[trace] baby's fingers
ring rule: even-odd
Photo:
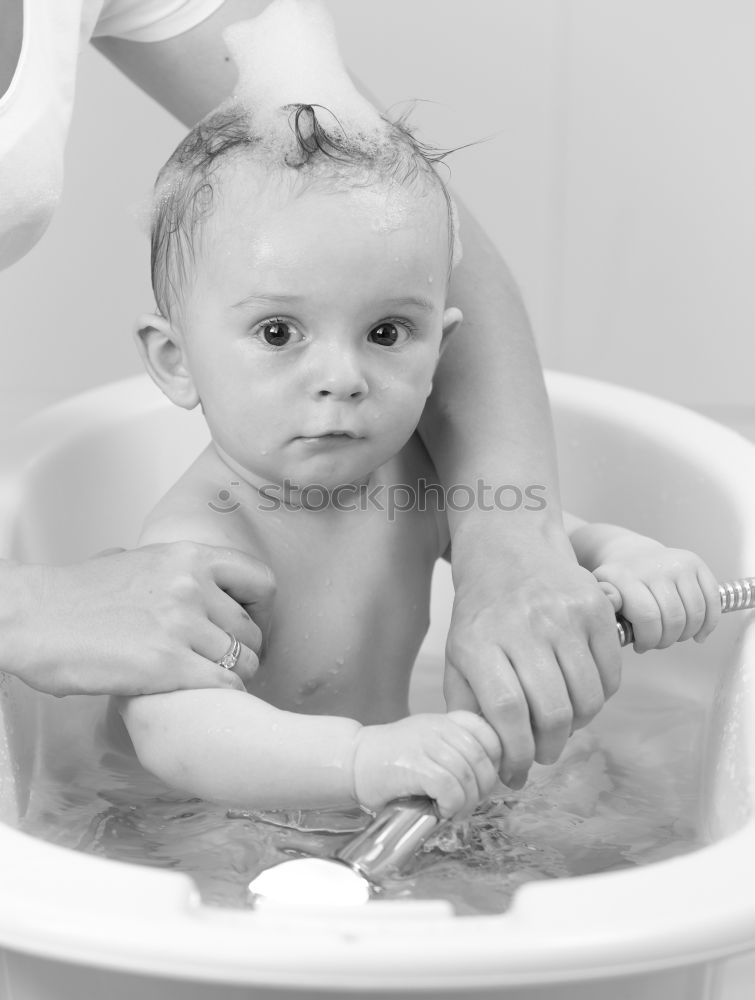
[[[435,800],[439,816],[445,819],[469,812],[475,807],[476,783],[472,769],[461,754],[451,745],[442,743],[427,751],[427,763],[422,783],[426,794]]]
[[[475,759],[488,759],[497,770],[500,766],[502,751],[501,743],[496,732],[490,724],[478,714],[462,710],[448,712],[448,717],[454,721],[473,741],[466,743]],[[481,749],[483,756],[478,755]]]
[[[682,642],[699,633],[703,625],[706,614],[706,600],[694,570],[683,574],[676,582],[677,590],[686,614],[686,623],[677,641]]]
[[[664,578],[649,583],[650,590],[658,605],[660,611],[662,632],[660,639],[654,648],[665,649],[680,640],[687,621],[687,613],[676,583]]]
[[[621,594],[615,585],[605,580],[603,581],[599,581],[600,588],[610,601],[614,609],[617,614],[622,610],[623,602]]]
[[[707,565],[703,564],[697,568],[697,579],[705,601],[705,614],[702,627],[694,636],[695,642],[703,642],[715,628],[720,620],[721,614],[721,601],[718,583]]]
[[[661,610],[655,596],[646,584],[627,572],[623,571],[617,567],[611,567],[611,583],[620,592],[622,600],[621,613],[633,625],[634,637],[633,647],[639,654],[658,646],[662,638],[663,632]],[[600,569],[595,576],[600,580]],[[600,581],[602,586],[605,581]]]

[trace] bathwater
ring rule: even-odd
[[[387,898],[443,898],[452,902],[458,915],[503,912],[518,886],[530,880],[564,878],[646,864],[699,847],[696,819],[705,712],[699,703],[660,692],[622,691],[587,728],[574,733],[557,765],[534,767],[525,789],[513,793],[502,788],[469,819],[441,829],[417,855],[409,869],[385,884],[381,894]],[[185,872],[192,876],[205,903],[225,907],[246,907],[248,882],[268,865],[304,854],[330,855],[370,819],[361,813],[234,811],[175,793],[142,770],[131,754],[103,747],[91,760],[68,768],[57,766],[36,782],[22,830],[59,845],[112,859]]]

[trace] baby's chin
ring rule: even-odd
[[[279,480],[279,485],[286,485],[302,490],[306,489],[311,492],[319,490],[327,494],[331,494],[337,491],[347,491],[360,488],[369,483],[373,477],[377,466],[370,466],[366,468],[361,465],[355,466],[308,468],[292,468],[284,479]]]
[[[356,440],[353,445],[346,441],[334,447],[301,441],[292,441],[275,456],[271,453],[251,454],[228,453],[214,441],[214,446],[220,458],[230,471],[258,490],[272,489],[278,492],[292,490],[320,491],[325,494],[363,487],[373,481],[377,472],[400,452],[406,442],[402,443],[396,439],[385,442]]]
[[[299,492],[303,490],[318,491],[328,494],[338,490],[360,488],[369,482],[376,466],[370,463],[366,466],[362,463],[341,463],[321,461],[300,463],[284,463],[273,468],[258,456],[239,456],[230,455],[215,443],[215,449],[220,459],[231,473],[259,491],[285,494],[291,491]]]

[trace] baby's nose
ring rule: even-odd
[[[320,397],[331,397],[343,400],[359,400],[368,394],[368,383],[364,373],[356,358],[350,353],[328,352],[328,357],[323,359],[323,363],[314,381],[315,394]]]

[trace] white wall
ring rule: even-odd
[[[453,185],[483,221],[521,283],[545,364],[630,385],[726,416],[755,417],[755,292],[755,59],[755,6],[748,0],[380,0],[330,0],[349,65],[386,104],[416,96],[436,102],[417,108],[424,137],[445,146],[494,137],[451,158]],[[184,130],[93,51],[86,50],[81,59],[77,104],[69,145],[64,200],[49,232],[26,259],[0,276],[1,327],[0,416],[7,423],[51,399],[140,370],[130,333],[135,315],[150,305],[147,238],[139,229],[132,210],[145,199],[157,170]]]

